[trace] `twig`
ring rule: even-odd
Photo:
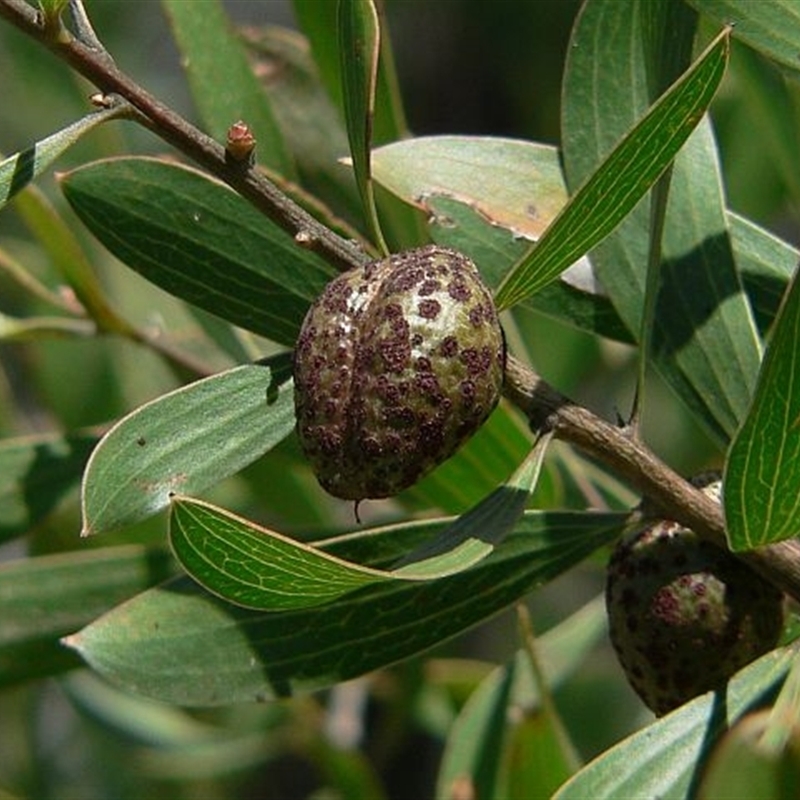
[[[726,547],[724,518],[720,506],[667,466],[639,441],[629,435],[627,429],[614,426],[556,391],[531,370],[510,355],[507,362],[504,394],[509,400],[527,415],[534,430],[551,430],[556,437],[573,444],[611,469],[641,492],[664,517],[677,521],[721,547]],[[800,543],[787,541],[737,555],[788,593],[800,602]]]
[[[119,69],[105,50],[88,44],[64,31],[57,36],[52,35],[35,9],[22,0],[0,0],[0,15],[20,30],[38,41],[67,63],[106,94],[115,93],[124,98],[142,116],[142,120],[153,132],[233,188],[292,236],[301,245],[319,254],[331,263],[345,269],[364,264],[369,258],[357,245],[340,237],[319,222],[279,190],[255,167],[247,163],[232,162],[226,159],[224,146],[205,134],[158,100]]]

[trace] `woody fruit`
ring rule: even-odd
[[[658,716],[664,714],[704,692],[720,688],[735,672],[776,646],[783,624],[783,598],[776,588],[739,559],[674,522],[661,520],[619,543],[612,554],[607,572],[606,597],[611,641],[628,680],[640,697]],[[702,487],[707,477],[699,479],[702,490],[719,500],[720,482],[716,480]]]
[[[351,500],[392,496],[408,487],[452,455],[480,427],[497,404],[503,387],[504,339],[492,297],[472,261],[456,251],[431,245],[407,251],[347,272],[332,280],[308,311],[297,342],[294,359],[295,403],[299,441],[321,485],[334,496]]]

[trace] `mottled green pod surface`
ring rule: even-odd
[[[662,715],[700,694],[720,687],[738,670],[775,647],[783,627],[783,597],[778,590],[743,562],[674,522],[660,521],[618,544],[609,563],[606,590],[610,638],[630,684],[655,714]],[[718,480],[703,489],[718,500],[720,484]]]
[[[333,280],[307,313],[296,345],[294,369],[297,428],[301,444],[322,487],[339,498],[357,500],[392,496],[411,485],[450,456],[480,427],[500,400],[504,365],[504,339],[491,295],[471,260],[453,250],[429,246],[404,252],[348,272]]]

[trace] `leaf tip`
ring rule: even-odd
[[[81,646],[80,642],[81,638],[79,633],[74,633],[60,638],[59,642],[63,646],[81,653]]]

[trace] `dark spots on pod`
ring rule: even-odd
[[[300,442],[322,486],[336,496],[351,500],[391,496],[412,484],[451,454],[479,427],[498,400],[502,383],[503,340],[490,294],[470,260],[450,249],[428,246],[386,258],[335,278],[309,310],[295,348],[295,400]]]
[[[413,409],[407,406],[388,407],[384,413],[384,419],[387,424],[396,429],[407,429],[413,427],[417,422],[417,417]]]
[[[466,348],[461,351],[459,358],[465,366],[470,376],[479,376],[486,373],[490,369],[492,362],[492,351],[488,348]]]
[[[415,376],[413,383],[416,389],[422,394],[428,396],[431,401],[435,403],[439,401],[442,395],[440,385],[435,375],[431,373],[422,373]]]
[[[441,305],[436,299],[425,299],[420,302],[418,306],[418,314],[424,319],[431,320],[435,320],[441,311]]]
[[[403,307],[396,303],[388,303],[382,310],[381,315],[388,320],[395,320],[403,318]]]
[[[399,374],[404,372],[410,361],[411,357],[411,351],[410,342],[401,338],[393,338],[389,339],[385,339],[379,343],[378,350],[383,363],[384,368],[389,372]]]
[[[463,303],[468,302],[472,295],[472,292],[466,283],[461,279],[456,279],[448,285],[448,294],[455,301]]]
[[[382,454],[383,448],[377,437],[362,430],[360,437],[360,443],[365,453],[371,456],[378,456]]]
[[[407,267],[402,269],[398,269],[394,274],[387,279],[386,294],[391,295],[399,293],[406,294],[412,291],[424,278],[424,273],[422,269]]]
[[[458,342],[455,336],[446,336],[442,341],[439,347],[439,354],[445,358],[451,358],[457,355],[459,350]]]
[[[420,285],[418,291],[418,295],[422,297],[428,296],[440,290],[441,286],[440,281],[433,278],[426,278]]]
[[[352,293],[352,288],[349,284],[339,281],[333,281],[327,286],[322,298],[322,303],[326,311],[331,314],[344,313],[348,310],[348,299]]]

